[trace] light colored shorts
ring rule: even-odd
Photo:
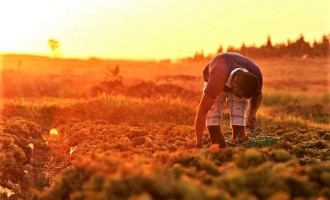
[[[228,104],[231,122],[231,125],[242,126],[246,126],[246,120],[249,101],[247,98],[239,98],[232,94],[234,93],[224,92],[223,90],[216,98],[212,106],[208,112],[206,118],[206,126],[219,126],[220,124],[223,110],[227,102]],[[205,90],[207,83],[208,82],[204,82],[204,87],[203,91]]]

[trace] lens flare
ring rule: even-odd
[[[50,135],[56,135],[57,136],[58,135],[58,131],[57,130],[53,128],[53,129],[50,130]]]
[[[72,154],[76,149],[76,147],[70,147],[70,151],[69,154],[72,155]]]

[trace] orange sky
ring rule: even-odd
[[[47,43],[49,38],[54,38],[61,42],[62,57],[88,57],[146,59],[162,59],[169,58],[174,59],[191,56],[197,51],[203,50],[205,54],[215,53],[221,43],[225,48],[229,45],[239,46],[243,42],[248,45],[254,44],[259,45],[265,42],[269,33],[274,43],[284,42],[288,39],[295,40],[302,32],[307,40],[320,39],[322,35],[330,33],[330,13],[327,9],[330,4],[330,0],[268,0],[178,0],[67,0],[59,0],[55,1],[45,0],[9,0],[0,2],[0,20],[1,24],[0,39],[0,52],[36,53],[46,55],[52,55]]]

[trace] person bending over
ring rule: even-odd
[[[245,131],[245,127],[254,128],[256,125],[256,113],[262,101],[263,96],[262,93],[263,77],[260,69],[254,61],[237,53],[220,53],[213,58],[208,64],[203,71],[204,83],[204,87],[202,97],[197,110],[195,122],[196,145],[199,149],[202,145],[203,132],[206,126],[208,130],[211,143],[214,144],[218,144],[222,148],[226,147],[225,138],[221,130],[220,124],[222,115],[222,111],[227,101],[229,107],[230,119],[232,130],[232,138],[242,142],[242,141],[249,140]]]

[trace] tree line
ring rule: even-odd
[[[265,44],[263,44],[258,47],[254,45],[248,46],[244,43],[239,47],[228,46],[225,51],[222,45],[218,47],[216,54],[224,52],[236,52],[251,58],[260,58],[283,57],[287,56],[292,57],[301,57],[305,58],[310,57],[325,57],[329,56],[330,40],[330,34],[321,36],[323,37],[319,40],[314,40],[313,43],[307,42],[302,33],[296,40],[292,41],[289,38],[286,43],[280,43],[274,44],[272,43],[270,35],[268,35],[267,39]],[[205,57],[203,50],[196,52],[193,57],[190,57],[185,60],[190,61],[200,61],[206,59],[211,59],[215,54],[210,54]]]

